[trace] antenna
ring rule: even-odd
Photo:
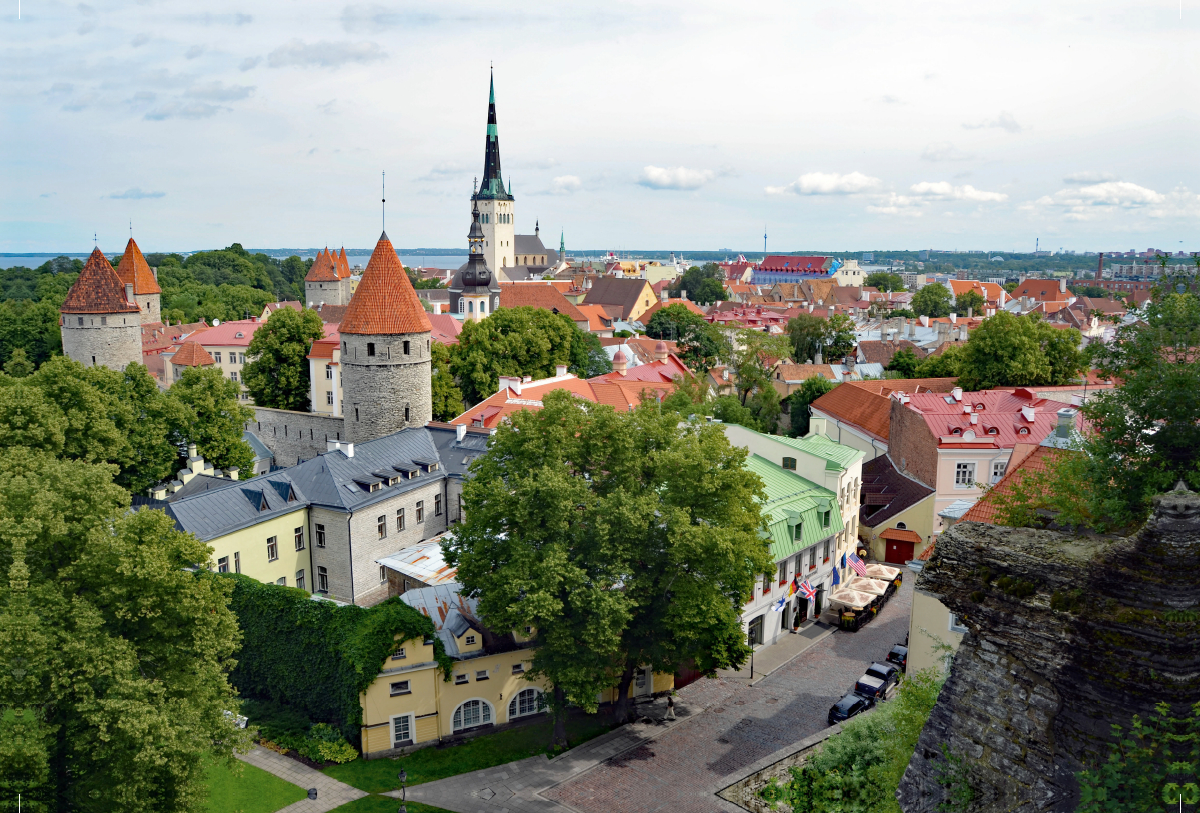
[[[132,223],[131,218],[129,222],[130,239],[132,239]]]
[[[384,170],[381,174],[381,191],[382,195],[381,206],[381,220],[382,230],[386,233],[386,173]]]
[[[767,253],[767,237],[766,226],[764,223],[764,257]]]

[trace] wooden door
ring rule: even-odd
[[[885,540],[886,545],[885,554],[885,562],[893,564],[902,564],[913,559],[914,549],[914,543],[910,541],[893,540]]]

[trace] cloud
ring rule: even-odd
[[[1200,215],[1200,198],[1181,186],[1167,195],[1130,182],[1109,181],[1057,191],[1052,195],[1044,196],[1025,208],[1029,210],[1051,208],[1060,210],[1067,221],[1088,221],[1119,213],[1124,217],[1138,212],[1154,218]]]
[[[885,94],[879,98],[879,101],[885,104],[903,104],[899,98],[889,94]]]
[[[254,56],[256,57],[248,57],[242,60],[239,64],[239,70],[243,72],[250,70],[257,66],[261,60],[261,57]]]
[[[373,42],[335,42],[325,41],[310,43],[304,43],[296,38],[269,53],[266,63],[272,68],[287,67],[318,67],[333,68],[352,63],[368,63],[383,59],[387,55],[378,44]]]
[[[1116,181],[1116,176],[1110,173],[1106,173],[1091,171],[1083,171],[1066,175],[1062,180],[1063,184],[1074,185],[1088,185]]]
[[[96,14],[95,9],[91,6],[82,2],[77,5],[77,10],[81,13],[85,15],[91,16]]]
[[[425,176],[416,179],[420,181],[434,181],[443,180],[450,177],[459,176],[468,171],[465,165],[457,162],[443,162],[433,166]]]
[[[174,102],[147,113],[143,117],[148,120],[165,120],[171,118],[200,119],[210,117],[227,108],[202,102],[195,102],[187,103]]]
[[[157,97],[156,93],[149,91],[139,91],[134,93],[132,97],[127,101],[132,104],[138,105],[153,102]]]
[[[88,92],[64,104],[62,108],[64,111],[77,112],[83,110],[99,101],[99,96],[94,92]]]
[[[140,33],[135,36],[131,42],[131,47],[137,48],[145,44],[150,41],[150,35],[144,33]]]
[[[324,114],[331,115],[336,112],[335,108],[337,100],[336,98],[323,103],[317,104],[317,109]]]
[[[76,32],[80,35],[85,35],[95,30],[96,26],[94,21],[89,20],[80,25]]]
[[[582,189],[582,182],[579,177],[572,175],[564,175],[553,178],[550,189],[550,194],[563,195],[572,194]]]
[[[1008,199],[1008,194],[979,190],[970,185],[955,186],[946,181],[941,182],[923,182],[912,185],[909,190],[916,196],[929,199],[944,200],[959,200],[971,202],[1002,202]]]
[[[920,157],[924,160],[933,162],[954,161],[963,161],[973,159],[972,155],[959,150],[951,142],[930,143],[922,152]]]
[[[48,90],[43,91],[43,95],[67,94],[73,91],[74,87],[72,83],[56,82]]]
[[[43,193],[38,197],[43,198],[49,198],[54,196],[58,193],[54,192],[49,192],[51,193]]]
[[[185,50],[185,58],[189,60],[194,59],[202,55],[205,49],[204,45],[194,45]]]
[[[867,205],[866,209],[868,213],[908,217],[921,217],[923,213],[919,199],[894,193],[879,196],[874,204]]]
[[[883,184],[880,179],[856,171],[846,174],[813,172],[802,175],[795,181],[783,187],[767,187],[765,191],[769,194],[829,195],[847,195],[863,193],[877,189]]]
[[[167,193],[161,191],[147,192],[140,189],[141,188],[134,187],[123,192],[110,194],[108,197],[112,199],[120,199],[135,200],[161,198]]]
[[[971,123],[963,123],[962,127],[965,129],[974,129],[997,128],[1013,134],[1020,132],[1023,128],[1017,122],[1011,113],[1007,111],[1003,111],[994,119],[986,119]]]
[[[219,81],[215,81],[207,84],[194,86],[185,92],[185,96],[192,98],[210,101],[235,101],[247,98],[254,92],[256,86],[226,85]]]
[[[646,166],[636,183],[652,189],[665,190],[691,190],[698,189],[713,178],[715,174],[709,170],[700,170],[683,167],[665,168],[653,166]]]

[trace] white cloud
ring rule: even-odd
[[[922,151],[921,156],[923,160],[934,162],[951,161],[963,161],[971,159],[975,157],[958,149],[950,142],[942,142],[930,144]]]
[[[189,60],[194,59],[202,55],[205,49],[203,45],[192,45],[185,52],[185,58]]]
[[[1118,213],[1127,216],[1134,213],[1141,213],[1154,218],[1200,214],[1200,200],[1181,185],[1168,195],[1130,182],[1109,181],[1070,189],[1065,189],[1039,199],[1025,209],[1052,208],[1060,210],[1067,221],[1087,221]]]
[[[134,200],[160,198],[164,197],[166,193],[159,191],[154,191],[148,192],[136,187],[127,190],[123,192],[110,194],[108,197],[114,199],[125,199]]]
[[[368,63],[384,59],[386,54],[378,44],[370,41],[358,42],[341,41],[337,42],[326,41],[307,43],[294,39],[270,52],[267,58],[267,64],[271,67],[318,67],[333,68],[352,63]]]
[[[140,33],[135,36],[131,42],[132,48],[137,48],[145,44],[150,41],[150,36],[145,33]]]
[[[921,182],[911,186],[910,190],[913,194],[924,198],[942,200],[959,200],[973,202],[1002,202],[1008,199],[1008,194],[979,190],[970,185],[955,186],[946,181],[941,182]]]
[[[556,176],[551,183],[550,193],[560,195],[571,194],[578,191],[582,188],[582,182],[579,177],[572,175]]]
[[[813,172],[802,175],[795,181],[785,186],[765,188],[768,194],[830,195],[845,195],[858,194],[878,189],[882,184],[881,180],[856,171],[846,174]]]
[[[1067,175],[1062,179],[1064,184],[1073,185],[1088,185],[1101,183],[1105,182],[1116,181],[1117,177],[1113,174],[1093,171],[1083,171]]]
[[[244,99],[250,96],[255,90],[255,86],[226,85],[219,81],[194,86],[185,92],[187,97],[212,101],[234,101]]]
[[[239,70],[243,72],[250,70],[257,66],[261,60],[261,58],[256,56],[254,57],[248,57],[242,60],[239,64]]]
[[[652,189],[667,190],[692,190],[697,189],[713,179],[716,175],[710,170],[701,170],[682,167],[667,168],[652,166],[645,166],[637,183]]]
[[[433,166],[427,174],[416,179],[420,181],[436,181],[455,176],[459,176],[468,171],[465,165],[458,162],[442,162]]]
[[[1021,125],[1016,121],[1014,116],[1009,111],[1002,111],[999,116],[993,119],[986,119],[970,123],[963,123],[962,127],[966,129],[973,129],[996,128],[1015,134],[1023,129]]]
[[[144,118],[148,120],[165,120],[171,118],[200,119],[210,117],[227,108],[202,102],[195,102],[187,103],[173,102],[145,114]]]

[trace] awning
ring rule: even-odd
[[[900,575],[900,570],[897,568],[875,563],[877,564],[866,564],[867,578],[889,582],[894,581],[896,577]]]
[[[856,610],[861,610],[868,606],[877,596],[847,588],[841,588],[835,590],[829,595],[829,604]]]
[[[884,596],[891,582],[868,578],[855,577],[848,580],[846,588],[855,591],[869,594],[873,596]]]

